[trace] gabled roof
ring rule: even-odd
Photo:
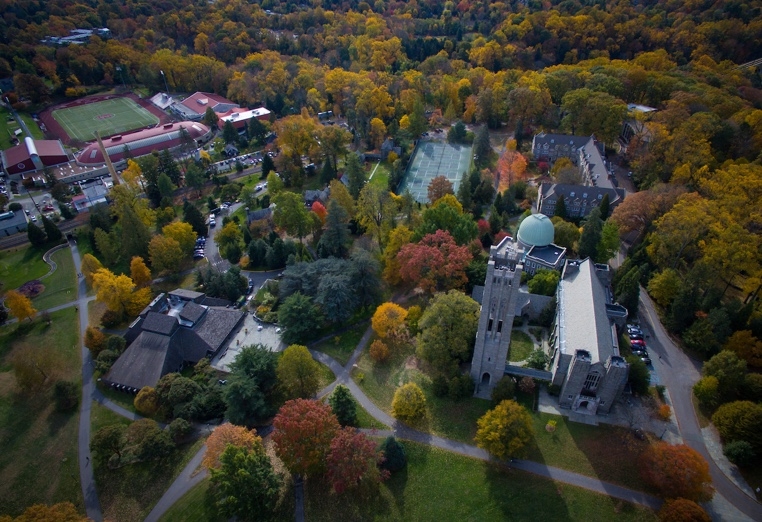
[[[154,312],[149,312],[146,317],[141,327],[143,331],[147,331],[165,335],[170,335],[173,333],[174,329],[178,327],[178,322],[174,317],[167,315]]]
[[[171,337],[147,331],[143,331],[118,359],[104,378],[106,381],[123,385],[139,390],[145,386],[155,386],[158,381],[164,374],[179,368],[183,361],[181,355],[170,350]]]
[[[589,259],[566,262],[558,287],[559,325],[559,345],[562,353],[573,355],[579,350],[589,351],[593,363],[606,361],[611,355],[618,355],[613,349],[619,345],[607,313],[606,306],[609,301],[607,290],[596,274],[594,263]]]
[[[209,308],[207,314],[194,326],[193,330],[209,347],[212,352],[217,351],[233,329],[244,316],[244,312],[234,309]]]
[[[188,302],[179,313],[180,318],[184,320],[189,321],[194,324],[206,313],[207,309],[204,307],[193,302]]]
[[[177,297],[186,300],[190,300],[194,301],[205,295],[204,293],[183,289],[179,289],[179,288],[167,293],[171,296]]]
[[[216,112],[224,112],[239,105],[221,96],[211,93],[201,92],[197,92],[188,97],[180,103],[187,108],[196,113],[203,115],[206,111],[207,107],[211,107]]]

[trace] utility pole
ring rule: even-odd
[[[165,84],[165,88],[167,95],[169,95],[169,91],[167,82],[165,74],[163,70],[160,70],[161,75]]]

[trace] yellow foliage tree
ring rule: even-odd
[[[531,416],[524,407],[512,400],[504,400],[494,408],[483,415],[477,422],[478,429],[475,438],[478,447],[484,449],[496,457],[503,460],[520,454],[533,437],[533,426]]]
[[[392,415],[396,418],[406,422],[413,421],[424,416],[426,411],[426,401],[422,390],[417,384],[410,382],[398,388],[395,392],[392,404]]]
[[[93,284],[93,274],[103,267],[100,261],[91,254],[88,253],[83,256],[81,263],[80,271],[83,275],[89,288],[92,288]]]
[[[138,288],[142,288],[148,285],[152,279],[151,274],[142,257],[138,256],[134,256],[131,261],[130,266],[130,274],[133,281]]]
[[[15,518],[6,515],[0,518],[1,522],[88,522],[90,519],[79,514],[75,506],[69,502],[62,502],[49,506],[42,504],[36,504],[26,508],[22,514]]]
[[[106,338],[104,334],[98,329],[91,326],[88,326],[85,332],[84,343],[87,348],[91,351],[94,358],[102,351],[105,346]]]
[[[154,415],[159,409],[159,398],[158,394],[154,388],[149,386],[144,386],[138,393],[133,401],[135,409],[141,414],[149,417]]]
[[[382,338],[386,338],[390,333],[399,329],[405,327],[405,320],[408,314],[407,310],[393,302],[386,302],[379,306],[372,317],[372,326],[374,331]]]
[[[135,285],[131,278],[125,275],[116,275],[108,269],[102,268],[94,273],[93,278],[93,287],[96,291],[96,299],[106,305],[108,309],[120,315],[124,314],[126,308],[129,303]]]
[[[397,259],[397,255],[402,247],[412,241],[413,233],[408,227],[401,225],[391,230],[383,255],[384,269],[382,275],[385,281],[392,285],[396,285],[401,282],[400,271],[400,264]]]
[[[166,236],[175,240],[179,243],[181,249],[184,254],[188,255],[192,253],[197,238],[197,234],[189,223],[177,221],[167,225],[162,228],[162,233]]]
[[[137,316],[152,300],[152,293],[150,287],[144,287],[133,292],[129,297],[125,310],[128,316],[133,317]]]
[[[5,296],[5,306],[10,309],[10,313],[20,321],[27,319],[32,320],[37,311],[32,305],[31,301],[29,298],[15,290],[9,290]]]
[[[138,163],[132,159],[128,159],[127,164],[127,168],[123,171],[121,175],[125,182],[129,185],[134,189],[137,189],[141,181],[142,170]]]
[[[262,444],[261,438],[257,435],[255,430],[250,430],[244,427],[227,423],[219,426],[214,431],[207,439],[206,443],[207,449],[201,464],[207,469],[218,469],[221,465],[219,459],[224,450],[230,445],[241,448],[252,450]]]
[[[183,257],[183,253],[178,241],[169,237],[161,235],[157,235],[152,238],[149,244],[149,254],[151,259],[152,267],[159,273],[166,271],[172,272],[177,270]]]

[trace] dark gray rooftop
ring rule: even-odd
[[[206,308],[193,302],[189,302],[184,306],[179,315],[181,319],[188,321],[195,324],[204,314],[207,310]]]
[[[555,266],[557,264],[558,264],[565,254],[566,249],[555,244],[551,244],[546,246],[533,246],[529,251],[526,257],[542,261],[543,263]]]
[[[155,312],[149,312],[146,316],[145,320],[141,326],[142,330],[157,333],[157,334],[170,335],[178,325],[177,320],[173,317]]]
[[[189,290],[181,289],[177,289],[170,292],[169,293],[170,296],[174,296],[182,299],[189,300],[195,300],[205,295],[202,293]]]
[[[114,364],[103,380],[127,386],[138,390],[146,386],[154,386],[165,372],[165,367],[170,371],[177,369],[182,363],[182,357],[178,354],[173,354],[170,348],[171,337],[144,331],[135,340],[125,351]]]
[[[212,352],[216,351],[222,344],[238,323],[244,317],[244,312],[234,309],[228,309],[210,308],[205,316],[194,326],[193,330],[209,347]]]
[[[473,290],[472,291],[472,299],[481,304],[483,298],[484,290],[484,286],[474,286]]]

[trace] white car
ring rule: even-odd
[[[36,215],[32,215],[31,217],[31,221],[36,223],[37,219]]]

